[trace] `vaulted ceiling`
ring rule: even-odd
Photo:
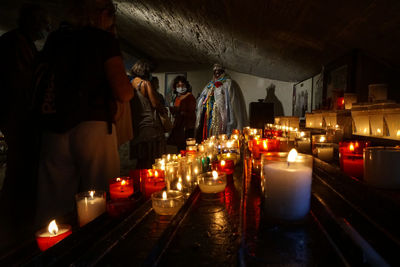
[[[400,67],[400,0],[394,0],[225,0],[115,0],[118,6],[117,20],[119,37],[124,51],[136,57],[148,57],[154,60],[158,66],[158,71],[174,71],[195,69],[210,65],[215,62],[221,62],[229,69],[268,78],[286,81],[299,81],[312,76],[320,71],[323,65],[355,48],[359,49],[379,60],[383,60],[396,67]],[[6,30],[12,26],[15,20],[16,10],[21,1],[9,1],[3,0],[0,4],[0,29]],[[52,13],[54,21],[58,21],[63,16],[64,0],[41,0]]]

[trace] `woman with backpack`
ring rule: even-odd
[[[114,35],[115,25],[115,7],[111,0],[76,0],[71,11],[70,20],[49,36],[43,50],[43,62],[47,62],[49,72],[47,76],[52,77],[48,87],[44,89],[41,105],[39,106],[43,132],[39,171],[37,223],[42,225],[47,224],[51,219],[66,215],[74,210],[76,193],[91,190],[107,190],[109,179],[120,175],[120,164],[117,146],[117,138],[114,118],[116,114],[117,101],[122,103],[130,100],[133,96],[133,90],[126,75],[118,43]]]

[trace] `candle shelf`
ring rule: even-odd
[[[205,199],[200,193],[199,187],[196,187],[177,214],[166,218],[157,215],[152,209],[151,200],[145,201],[138,191],[132,196],[137,200],[135,209],[122,217],[114,218],[104,214],[82,228],[72,225],[73,233],[61,242],[41,254],[34,242],[30,243],[31,247],[21,247],[0,257],[0,266],[24,265],[37,266],[43,265],[106,266],[123,265],[128,260],[135,265],[156,266],[186,266],[190,262],[200,265],[210,264],[224,266],[233,266],[239,262],[249,266],[280,265],[325,266],[339,266],[382,265],[386,264],[398,266],[400,262],[398,257],[400,234],[398,230],[400,219],[392,215],[398,213],[400,202],[400,195],[397,191],[379,189],[366,185],[364,181],[351,179],[333,164],[329,164],[318,159],[314,159],[311,203],[311,210],[301,223],[279,223],[271,221],[264,210],[265,201],[259,167],[252,165],[258,163],[245,151],[234,172],[234,183],[228,184],[223,192],[214,199]],[[284,158],[283,154],[277,156]]]

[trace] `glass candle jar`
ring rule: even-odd
[[[218,193],[224,191],[227,183],[226,173],[225,173],[214,171],[210,172],[208,172],[198,175],[198,184],[202,193]]]
[[[312,156],[309,155],[299,154],[293,150],[289,153],[272,153],[268,155],[268,153],[263,154],[262,159],[262,180],[264,180],[265,203],[264,208],[267,215],[268,216],[278,220],[289,221],[295,221],[303,219],[308,213],[310,209],[311,188],[312,174]]]
[[[355,177],[360,179],[363,178],[364,168],[363,150],[367,147],[369,147],[371,143],[364,141],[355,140],[351,141],[339,142],[339,155],[340,167],[343,172],[350,176]]]
[[[330,162],[334,160],[334,144],[332,143],[316,143],[315,146],[314,152],[316,157],[317,157],[321,160],[328,162]]]
[[[159,215],[165,215],[169,216],[174,215],[178,212],[184,203],[184,198],[183,194],[179,191],[158,191],[160,192],[156,192],[151,195],[152,201],[152,206],[155,212]]]
[[[190,138],[186,139],[186,145],[188,146],[192,146],[196,145],[196,139],[194,138]]]
[[[82,192],[75,195],[77,210],[79,224],[81,227],[85,225],[93,220],[102,214],[106,211],[106,193],[103,191],[89,191],[85,192]]]
[[[128,198],[134,193],[133,182],[131,178],[129,177],[118,177],[116,178],[112,178],[110,181],[109,186],[110,198],[114,200],[117,199],[124,199]]]
[[[400,189],[400,148],[392,147],[369,147],[365,148],[364,169],[364,179],[366,183],[375,187],[389,189]]]

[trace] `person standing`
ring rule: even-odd
[[[43,50],[42,61],[48,63],[54,75],[54,86],[45,88],[44,96],[39,106],[43,131],[39,171],[37,221],[38,225],[48,224],[50,219],[66,215],[74,210],[76,193],[91,190],[107,190],[109,179],[120,175],[120,164],[117,146],[117,137],[114,117],[117,112],[117,101],[121,103],[127,102],[132,98],[134,93],[126,75],[118,42],[115,36],[115,6],[111,0],[75,0],[67,23],[63,23],[60,28],[49,36]]]
[[[177,146],[178,151],[185,150],[186,146],[186,139],[194,137],[194,131],[196,115],[196,100],[192,93],[192,89],[187,79],[183,76],[177,76],[173,82],[172,87],[176,96],[174,102],[174,106],[170,108],[170,110],[174,117],[174,123],[173,128],[169,137],[169,143]]]
[[[131,82],[131,84],[135,92],[135,95],[131,102],[134,138],[130,143],[130,159],[137,159],[136,169],[151,169],[155,159],[161,157],[161,155],[165,153],[166,149],[164,130],[160,119],[159,114],[166,114],[167,110],[160,101],[157,93],[152,86],[150,81],[150,64],[148,61],[141,59],[136,62],[131,69],[131,73],[134,78]]]
[[[6,163],[6,173],[3,187],[0,193],[0,232],[0,249],[6,246],[10,246],[31,234],[29,231],[33,221],[36,199],[38,144],[37,126],[32,118],[29,108],[31,103],[31,82],[33,75],[35,62],[38,52],[34,42],[44,38],[46,33],[49,29],[49,21],[45,10],[37,4],[27,4],[20,8],[17,28],[3,34],[0,39],[0,130],[3,134],[8,147]]]

